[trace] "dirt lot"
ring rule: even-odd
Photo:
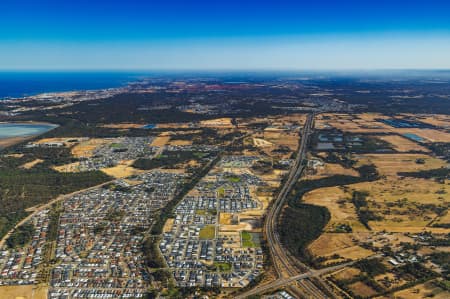
[[[0,298],[3,299],[47,299],[47,291],[48,291],[47,287],[42,287],[30,285],[26,285],[22,286],[0,286]]]

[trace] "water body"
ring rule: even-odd
[[[47,124],[43,124],[21,123],[0,123],[0,139],[3,139],[17,137],[24,137],[38,135],[44,133],[53,129],[57,127],[57,125]]]
[[[125,86],[130,82],[139,80],[150,74],[140,73],[104,72],[0,72],[0,100],[6,98],[15,98],[51,92],[59,92],[79,90],[91,90],[111,88]]]

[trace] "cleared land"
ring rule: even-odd
[[[22,286],[0,286],[0,298],[5,299],[47,299],[47,287],[39,286],[27,285]]]

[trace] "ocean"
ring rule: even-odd
[[[0,99],[8,98],[14,98],[52,92],[60,92],[78,90],[90,90],[119,87],[127,85],[127,83],[138,80],[146,76],[144,73],[107,72],[16,72],[0,72]]]

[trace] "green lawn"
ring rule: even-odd
[[[245,231],[242,231],[241,234],[242,243],[242,247],[248,247],[252,248],[260,246],[259,245],[259,239],[256,235],[256,234]]]
[[[230,181],[228,182],[237,183],[241,181],[241,178],[237,176],[229,176],[227,179]]]
[[[199,234],[199,238],[205,240],[214,239],[215,237],[215,226],[213,225],[207,225],[200,230]]]
[[[214,262],[214,265],[216,269],[222,272],[227,272],[231,271],[231,269],[232,267],[230,263],[224,262]]]

